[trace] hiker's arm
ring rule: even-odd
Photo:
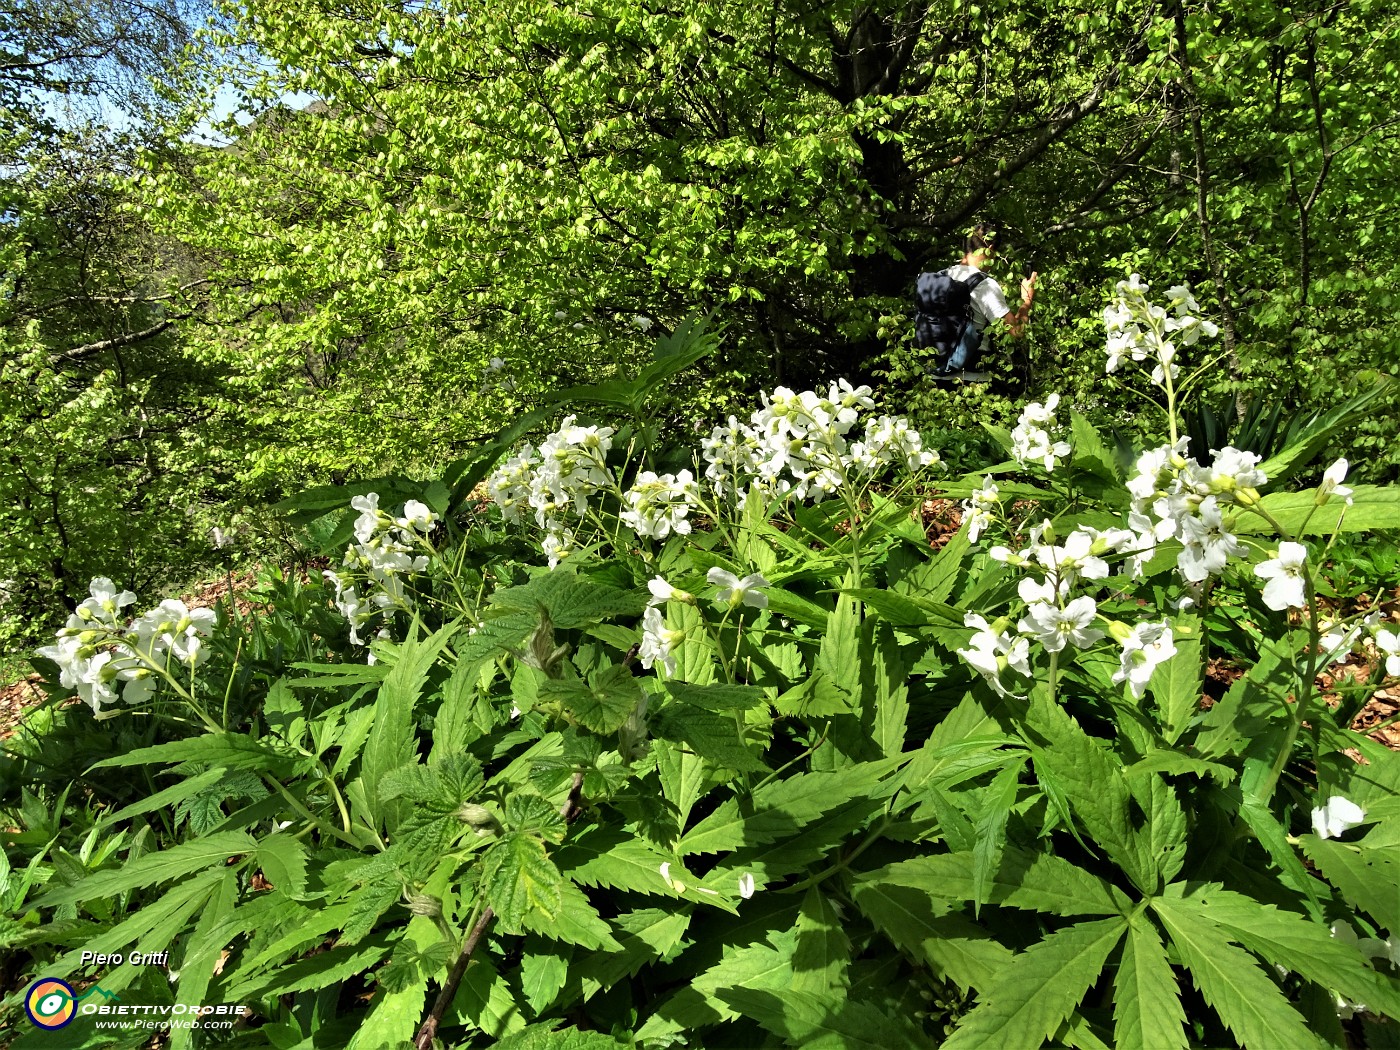
[[[1013,338],[1018,338],[1022,335],[1027,322],[1034,296],[1035,284],[1038,274],[1033,272],[1029,278],[1023,279],[1021,284],[1022,302],[1019,308],[1004,315],[1002,319]]]

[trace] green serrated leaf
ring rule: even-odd
[[[876,1006],[834,998],[820,993],[795,989],[767,991],[744,987],[721,990],[719,997],[732,1009],[759,1022],[764,1028],[785,1040],[788,1045],[811,1050],[930,1050],[933,1045],[912,1020],[898,1015],[890,1016]]]
[[[558,916],[562,905],[561,885],[563,877],[548,856],[540,839],[531,834],[519,832],[507,832],[486,850],[481,862],[481,889],[507,932],[519,932],[529,911],[536,910],[545,918],[552,919]]]
[[[587,728],[600,733],[614,733],[621,727],[637,707],[642,695],[640,683],[627,666],[614,665],[590,675],[587,684],[576,680],[552,680],[541,683],[538,690],[541,699],[550,698],[562,702],[572,715]]]
[[[796,943],[793,958],[793,991],[823,994],[836,992],[849,986],[847,971],[851,956],[851,945],[843,924],[832,903],[817,887],[812,887],[804,897],[796,925]]]
[[[292,898],[300,897],[306,889],[307,850],[300,840],[289,834],[277,833],[258,841],[255,862],[261,866],[264,876],[273,886]]]
[[[1057,931],[1017,956],[978,997],[978,1003],[942,1045],[945,1050],[999,1046],[1040,1046],[1071,1014],[1098,978],[1110,953],[1122,938],[1128,922],[1119,917],[1082,923]]]
[[[1326,1045],[1309,1031],[1302,1018],[1249,954],[1233,946],[1214,924],[1200,917],[1195,909],[1176,900],[1161,898],[1152,901],[1152,907],[1163,923],[1182,963],[1186,966],[1199,992],[1243,1046],[1314,1048]]]
[[[44,894],[35,903],[42,907],[58,907],[65,904],[111,896],[128,890],[146,887],[184,876],[216,864],[222,866],[232,858],[253,853],[257,848],[257,841],[244,832],[227,832],[185,842],[164,851],[143,856],[120,869],[97,872],[74,886],[58,888]]]
[[[1188,1045],[1183,1027],[1187,1017],[1181,1003],[1175,976],[1168,961],[1165,948],[1157,931],[1149,922],[1139,919],[1131,922],[1115,982],[1115,1044],[1123,1050],[1184,1050]]]
[[[856,883],[852,893],[856,905],[893,944],[930,967],[937,974],[956,984],[965,991],[988,987],[1012,959],[1013,953],[998,942],[989,931],[977,925],[946,901],[936,901],[920,889],[877,881]]]

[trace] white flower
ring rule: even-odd
[[[645,333],[653,326],[653,322],[651,318],[641,314],[633,315],[632,321],[632,325],[641,332]]]
[[[1307,552],[1303,545],[1290,541],[1280,542],[1276,557],[1253,567],[1256,577],[1268,580],[1263,590],[1263,600],[1269,608],[1279,611],[1289,608],[1304,608],[1307,604],[1304,585],[1303,568]]]
[[[676,670],[676,661],[672,653],[674,648],[685,637],[684,632],[668,629],[661,611],[654,606],[649,606],[643,616],[643,634],[639,650],[639,657],[643,667],[650,669],[659,660],[668,674],[674,675]]]
[[[751,873],[746,872],[738,877],[738,891],[742,899],[750,899],[754,895],[755,889],[755,880]]]
[[[1326,839],[1341,836],[1346,830],[1365,822],[1365,810],[1342,796],[1333,796],[1329,798],[1324,806],[1314,808],[1311,812],[1312,825],[1319,838]]]
[[[415,500],[409,500],[404,505],[402,517],[396,519],[396,523],[400,528],[423,532],[429,531],[438,519],[437,515],[422,502]]]
[[[1171,628],[1167,620],[1157,623],[1138,624],[1124,641],[1120,657],[1120,667],[1114,674],[1112,680],[1116,683],[1128,682],[1131,693],[1137,699],[1141,699],[1155,668],[1176,654]]]
[[[973,492],[968,500],[963,502],[962,506],[968,523],[968,537],[970,542],[976,542],[981,533],[993,520],[993,508],[999,509],[998,488],[990,476],[986,476],[980,489]]]
[[[1347,474],[1349,465],[1345,457],[1336,461],[1324,471],[1321,483],[1318,488],[1317,499],[1319,503],[1325,502],[1333,495],[1344,497],[1348,506],[1353,503],[1352,496],[1353,490],[1349,487],[1342,484]]]
[[[760,573],[751,574],[741,579],[734,574],[715,565],[708,570],[707,581],[721,589],[716,596],[717,601],[735,606],[742,604],[757,608],[765,608],[768,604],[768,599],[766,595],[759,593],[759,589],[770,587],[770,582]]]
[[[1179,522],[1179,533],[1184,547],[1178,558],[1178,568],[1185,580],[1195,583],[1204,582],[1210,575],[1221,573],[1230,558],[1242,554],[1245,550],[1236,537],[1224,529],[1222,516],[1216,496],[1209,496],[1199,504],[1196,516],[1183,516]]]
[[[109,578],[99,577],[90,582],[90,597],[77,606],[73,615],[85,625],[95,623],[113,629],[117,627],[116,616],[120,610],[136,601],[136,595],[129,591],[118,591],[115,585]]]
[[[1030,677],[1029,645],[1026,639],[1015,637],[988,624],[985,618],[975,613],[966,613],[964,619],[965,626],[977,628],[968,649],[957,650],[958,654],[983,676],[999,696],[1011,695],[1001,681],[1001,673],[1009,667],[1024,676]]]
[[[673,885],[670,875],[670,862],[661,862],[658,869],[662,879],[670,889]]]
[[[1385,628],[1375,630],[1374,640],[1377,647],[1386,658],[1385,663],[1386,674],[1391,677],[1400,676],[1400,634]]]
[[[1018,628],[1023,634],[1034,636],[1048,652],[1059,652],[1068,644],[1078,648],[1085,648],[1104,638],[1104,632],[1089,626],[1097,616],[1097,605],[1091,597],[1081,596],[1068,603],[1063,609],[1042,603],[1031,606],[1026,617],[1018,623]]]

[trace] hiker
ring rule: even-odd
[[[1022,304],[1013,312],[998,281],[981,271],[996,254],[996,236],[994,228],[988,224],[979,224],[965,237],[963,255],[960,262],[936,273],[919,274],[916,295],[916,344],[921,348],[937,348],[940,360],[934,374],[936,378],[985,382],[987,375],[971,371],[984,347],[984,332],[993,321],[1003,320],[1012,338],[1020,337],[1028,318],[1038,274],[1034,272],[1021,282]]]

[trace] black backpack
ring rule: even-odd
[[[953,352],[971,321],[971,298],[973,292],[988,275],[977,271],[965,282],[952,277],[946,269],[933,273],[921,273],[917,279],[914,300],[916,345],[921,349],[935,348],[938,352],[940,364]]]

